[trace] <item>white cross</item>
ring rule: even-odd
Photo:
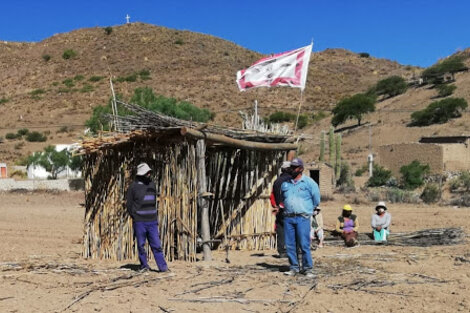
[[[130,17],[127,13],[126,15],[126,20],[127,22],[125,23],[129,24],[130,22]]]

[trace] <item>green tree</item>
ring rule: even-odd
[[[43,167],[47,171],[51,173],[51,178],[56,179],[59,172],[64,170],[68,165],[70,161],[70,153],[65,149],[59,152],[55,150],[55,146],[47,146],[43,152],[37,152],[31,155],[27,159],[27,163],[28,167],[32,165],[38,165]]]
[[[461,117],[462,113],[461,112],[466,109],[468,105],[466,100],[462,98],[447,98],[442,100],[433,102],[426,108],[422,110],[411,113],[411,121],[410,126],[426,126],[434,124],[439,124],[446,123],[449,119]]]
[[[413,190],[423,185],[424,183],[424,179],[425,175],[429,173],[430,169],[429,164],[421,164],[418,160],[414,160],[414,161],[407,165],[405,165],[400,168],[400,172],[402,176],[402,183],[404,188]]]
[[[110,35],[112,33],[113,29],[111,26],[107,26],[109,27],[105,27],[104,30],[106,34],[106,35]]]
[[[377,164],[373,164],[373,173],[372,177],[370,177],[367,183],[367,186],[372,187],[377,187],[386,185],[388,181],[392,178],[392,172]]]
[[[349,119],[358,119],[358,124],[360,126],[363,115],[371,112],[375,111],[375,98],[364,94],[357,94],[350,97],[344,99],[339,102],[333,110],[332,126],[336,126],[343,123]]]
[[[407,90],[407,84],[405,80],[400,76],[391,76],[389,77],[379,81],[376,85],[375,89],[375,93],[378,95],[388,96],[389,97],[393,97],[403,93]]]
[[[423,80],[428,83],[440,83],[442,79],[442,75],[449,73],[453,76],[457,72],[468,69],[467,68],[464,63],[464,58],[461,56],[452,56],[430,67],[423,71],[422,76]]]
[[[446,97],[450,95],[454,92],[457,87],[455,85],[441,84],[439,85],[437,85],[436,88],[438,91],[438,97]]]

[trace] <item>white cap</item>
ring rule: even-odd
[[[142,163],[137,166],[137,175],[139,176],[143,176],[147,174],[147,173],[151,171],[151,169],[146,163]]]
[[[284,161],[282,164],[281,168],[284,169],[289,168],[291,166],[291,162],[289,161]]]

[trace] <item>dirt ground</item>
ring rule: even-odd
[[[83,193],[51,193],[17,194],[0,194],[0,312],[245,312],[470,312],[470,248],[468,243],[455,246],[439,246],[431,248],[363,245],[352,249],[330,246],[314,251],[316,278],[288,277],[280,272],[286,269],[287,260],[274,258],[275,251],[230,251],[230,264],[224,263],[225,253],[214,252],[215,261],[208,263],[200,263],[170,262],[171,273],[148,272],[143,274],[131,270],[137,262],[113,262],[101,260],[86,260],[81,257],[81,247],[83,207]],[[419,205],[393,205],[389,206],[393,217],[393,231],[398,232],[441,227],[462,227],[468,234],[470,229],[470,209]],[[322,203],[326,227],[332,227],[342,202],[338,200]],[[374,205],[368,203],[354,206],[362,224],[362,231],[369,231],[368,223]]]

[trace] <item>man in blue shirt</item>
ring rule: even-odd
[[[310,221],[314,210],[320,203],[320,195],[319,188],[316,182],[309,177],[302,174],[304,167],[303,161],[299,158],[296,158],[291,161],[292,179],[283,183],[281,189],[284,206],[284,226],[286,250],[290,265],[290,271],[284,273],[287,275],[297,275],[300,271],[299,261],[297,257],[297,251],[296,247],[299,246],[302,253],[302,272],[309,277],[313,277],[312,268],[313,270],[313,262],[310,249]]]

